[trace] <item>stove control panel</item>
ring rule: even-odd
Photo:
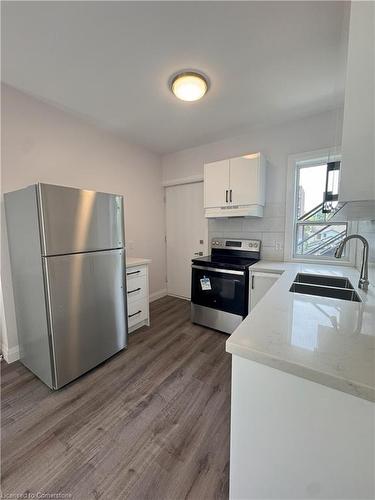
[[[260,251],[261,241],[259,240],[247,240],[233,239],[217,238],[213,238],[211,244],[211,249],[220,248],[231,250],[237,250],[258,252]]]

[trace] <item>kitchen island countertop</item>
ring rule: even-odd
[[[260,261],[251,267],[251,271],[280,273],[280,277],[277,281],[227,340],[226,349],[229,353],[254,361],[367,400],[375,402],[375,268],[370,266],[370,284],[368,293],[358,289],[359,271],[353,267],[298,263]],[[324,297],[293,293],[288,290],[298,272],[347,277],[361,298],[361,303]]]

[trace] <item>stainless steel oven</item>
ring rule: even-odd
[[[216,238],[211,242],[211,255],[192,260],[192,286],[191,301],[192,321],[227,333],[232,333],[248,313],[249,274],[247,268],[259,260],[260,252],[260,240],[231,240]]]

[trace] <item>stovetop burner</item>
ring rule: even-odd
[[[192,259],[193,264],[215,268],[225,269],[242,270],[246,269],[260,260],[260,252],[261,242],[258,240],[239,240],[219,238],[214,238],[211,243],[211,255]]]
[[[244,270],[259,261],[259,259],[250,258],[229,257],[231,256],[221,257],[213,255],[203,257],[195,258],[192,261],[193,264],[201,265],[223,269]]]

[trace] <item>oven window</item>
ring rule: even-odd
[[[245,275],[228,274],[214,271],[203,270],[192,268],[192,302],[196,304],[217,309],[239,315],[246,316],[248,312],[247,307],[247,297],[248,291],[246,277]]]

